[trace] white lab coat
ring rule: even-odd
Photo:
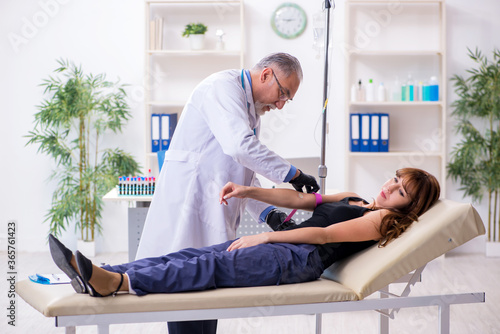
[[[147,217],[137,253],[136,259],[162,255],[188,247],[201,247],[223,242],[235,238],[237,228],[245,207],[256,220],[268,204],[252,200],[230,199],[227,206],[219,204],[218,196],[222,187],[229,181],[245,185],[259,185],[254,173],[258,173],[276,183],[282,183],[290,170],[290,163],[271,151],[259,141],[260,119],[255,111],[250,82],[244,74],[244,89],[241,80],[242,70],[228,70],[211,75],[196,87],[184,108],[174,134],[161,171]]]

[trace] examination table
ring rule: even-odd
[[[447,200],[440,200],[403,234],[383,248],[374,246],[334,264],[325,271],[321,279],[312,282],[275,286],[240,288],[222,288],[208,291],[167,294],[152,294],[140,297],[126,294],[113,297],[97,298],[75,293],[70,284],[56,285],[40,285],[25,279],[16,284],[16,292],[29,304],[47,317],[55,317],[55,326],[66,327],[66,333],[75,333],[76,326],[97,325],[99,333],[108,333],[111,324],[158,322],[306,314],[316,314],[316,333],[321,333],[321,313],[344,312],[368,310],[380,311],[380,333],[388,333],[388,322],[400,308],[437,306],[439,314],[439,333],[449,333],[450,309],[451,304],[479,303],[485,300],[484,292],[410,297],[411,286],[420,280],[420,274],[428,262],[475,237],[485,233],[484,225],[475,209],[470,205]],[[389,293],[387,288],[390,283],[405,281],[407,285],[402,294],[398,296]],[[379,290],[381,297],[364,299]]]

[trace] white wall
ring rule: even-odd
[[[144,20],[143,1],[97,0],[88,1],[54,0],[27,0],[11,2],[2,1],[0,5],[1,36],[0,43],[1,54],[0,63],[1,69],[0,91],[2,95],[2,119],[0,123],[1,161],[0,173],[7,184],[0,196],[0,219],[2,227],[0,234],[3,240],[7,231],[6,223],[9,218],[18,221],[18,250],[46,250],[45,238],[48,230],[48,224],[42,222],[51,202],[51,195],[55,185],[46,181],[53,167],[52,160],[42,154],[37,154],[35,146],[24,147],[27,141],[24,137],[32,128],[36,107],[43,99],[43,90],[38,85],[58,66],[56,59],[68,59],[80,64],[87,73],[106,73],[108,79],[114,81],[118,79],[131,85],[129,92],[134,96],[130,100],[133,116],[123,134],[110,143],[113,147],[119,145],[137,157],[143,165],[143,148],[144,124],[142,100]],[[97,246],[105,250],[113,249],[116,244],[118,250],[126,250],[126,206],[118,204],[106,204],[103,221],[107,239]],[[77,248],[72,226],[62,238],[71,246]]]
[[[0,51],[1,78],[0,83],[3,105],[0,126],[0,152],[2,156],[0,171],[6,185],[0,195],[0,222],[5,226],[8,219],[16,219],[18,223],[18,249],[30,251],[46,250],[45,237],[49,226],[41,223],[49,206],[54,185],[45,181],[53,166],[50,159],[36,152],[36,146],[25,147],[27,133],[32,129],[33,115],[43,96],[39,85],[56,67],[55,59],[66,58],[81,64],[85,70],[95,74],[105,72],[110,80],[120,79],[131,86],[129,91],[133,118],[121,136],[111,142],[132,153],[143,163],[144,145],[144,126],[142,98],[144,59],[144,9],[142,1],[96,0],[83,1],[69,0],[27,0],[0,3]],[[313,48],[312,15],[321,9],[323,1],[298,1],[308,14],[309,22],[305,34],[294,40],[284,40],[273,33],[270,26],[271,13],[283,0],[246,0],[245,5],[245,18],[247,27],[245,65],[249,67],[266,54],[278,51],[288,52],[298,57],[304,69],[304,81],[295,98],[284,110],[266,115],[262,121],[265,128],[262,140],[272,149],[287,158],[319,156],[320,123],[323,95],[323,60],[316,58],[316,52]],[[463,0],[447,0],[448,55],[448,75],[465,73],[465,68],[472,66],[466,55],[466,47],[478,47],[487,53],[499,44],[500,24],[497,19],[500,8],[500,1],[484,0],[479,3]],[[331,30],[333,41],[331,49],[329,111],[330,134],[327,140],[327,163],[328,169],[327,188],[343,189],[344,118],[343,55],[342,51],[344,24],[344,1],[336,1]],[[102,251],[126,251],[126,204],[108,203],[105,208],[103,218],[105,238],[98,239],[98,247]],[[448,181],[448,198],[463,201],[457,186]],[[77,246],[71,227],[62,239],[72,246]],[[479,238],[464,249],[475,252],[484,246]],[[448,137],[449,151],[456,140],[450,121]],[[476,205],[482,217],[486,217],[486,205]],[[7,232],[4,226],[0,231],[0,239],[4,240]],[[449,104],[455,97],[449,83]]]
[[[493,0],[485,0],[474,2],[463,0],[447,1],[447,34],[448,38],[447,47],[447,72],[450,79],[455,74],[469,77],[465,70],[477,65],[467,56],[467,47],[473,50],[477,47],[491,59],[493,48],[500,48],[500,38],[496,32],[500,30],[500,23],[498,19],[498,13],[500,13],[500,2]],[[464,199],[458,183],[447,180],[447,198],[458,201],[471,201],[470,197]],[[448,155],[460,139],[456,136],[454,128],[455,122],[449,116],[448,129]],[[481,237],[473,240],[456,251],[483,251],[485,238]],[[483,219],[487,223],[488,212],[487,200],[482,203],[473,203]],[[448,106],[457,99],[452,82],[448,80]],[[452,109],[448,108],[450,114]]]

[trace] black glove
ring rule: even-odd
[[[290,221],[284,222],[285,218],[286,220],[287,214],[279,210],[275,209],[274,209],[270,211],[266,217],[266,222],[273,230],[274,231],[280,231],[292,226],[296,225],[293,219],[288,220]]]
[[[295,189],[296,190],[300,192],[303,192],[303,187],[305,186],[307,193],[317,192],[320,188],[316,180],[313,176],[306,174],[305,174],[299,169],[300,174],[294,179],[290,180],[289,182]]]

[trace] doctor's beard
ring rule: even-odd
[[[273,104],[266,104],[256,101],[255,104],[255,110],[257,114],[257,115],[262,116],[265,114],[266,110],[263,110],[269,108],[269,111],[273,110],[277,107]]]

